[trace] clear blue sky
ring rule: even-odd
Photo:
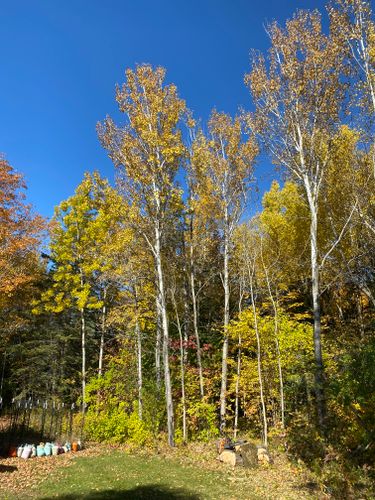
[[[251,48],[265,49],[269,44],[263,28],[264,23],[276,19],[282,23],[298,8],[323,8],[324,2],[308,0],[184,0],[0,0],[0,49],[1,59],[0,94],[0,150],[17,170],[24,173],[28,186],[28,198],[37,211],[46,216],[52,215],[54,206],[72,194],[86,170],[99,169],[104,176],[113,179],[113,166],[98,142],[95,129],[96,123],[108,114],[120,119],[114,99],[115,84],[124,82],[124,69],[145,62],[166,67],[168,80],[177,84],[180,93],[195,116],[206,120],[212,107],[234,114],[239,106],[250,107],[249,95],[243,83],[243,74],[249,70],[249,53]],[[263,163],[257,176],[264,179],[266,167]]]

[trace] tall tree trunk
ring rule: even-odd
[[[174,293],[173,291],[172,298],[174,307],[177,326],[180,342],[180,365],[181,387],[182,416],[183,440],[185,443],[187,440],[187,418],[186,405],[185,382],[185,353],[183,337],[181,325],[179,317],[178,309]]]
[[[202,365],[201,355],[202,353],[201,349],[199,332],[198,327],[197,298],[196,300],[195,281],[194,270],[191,266],[190,276],[191,294],[192,298],[193,312],[193,323],[194,335],[196,340],[197,348],[197,360],[199,375],[200,394],[202,399],[204,396],[204,383]]]
[[[195,285],[195,272],[194,257],[193,234],[193,217],[191,217],[190,224],[190,238],[191,242],[190,247],[190,281],[191,293],[193,309],[193,323],[194,335],[196,340],[197,348],[197,360],[199,375],[200,394],[202,399],[204,396],[204,383],[202,365],[202,352],[200,343],[200,339],[198,325],[198,320],[197,301]]]
[[[279,330],[278,307],[273,294],[267,268],[266,267],[263,258],[263,252],[262,255],[262,260],[263,268],[265,273],[267,286],[270,299],[272,304],[274,315],[274,337],[278,369],[279,381],[280,398],[281,420],[283,430],[285,426],[285,404],[284,391],[283,372],[281,363],[281,359],[279,343],[279,338],[278,334]]]
[[[237,363],[237,371],[236,375],[237,375],[236,381],[235,392],[235,404],[234,427],[234,439],[236,439],[238,431],[238,427],[239,405],[239,389],[240,385],[241,367],[241,353],[242,341],[241,334],[239,334],[238,339]],[[240,288],[239,311],[239,315],[242,311],[242,302],[244,293],[243,290],[242,282],[240,282]]]
[[[86,329],[85,324],[84,309],[82,308],[80,309],[81,329],[81,337],[82,359],[82,412],[85,413],[86,401]]]
[[[164,374],[165,392],[167,415],[168,441],[170,446],[174,446],[174,419],[172,393],[171,381],[169,365],[169,339],[165,292],[164,283],[164,277],[162,268],[161,255],[160,228],[158,222],[155,226],[155,256],[158,281],[158,289],[160,300],[160,308],[162,324],[163,341],[162,350],[163,356]]]
[[[141,421],[143,417],[143,388],[142,365],[142,336],[138,318],[137,318],[135,327],[136,333],[137,355],[137,372],[138,394],[138,414]]]
[[[229,232],[227,226],[224,235],[224,262],[223,277],[224,299],[224,338],[222,352],[222,370],[221,381],[220,404],[220,430],[223,434],[226,424],[226,411],[227,389],[227,364],[229,340],[227,331],[229,323],[229,301],[230,297],[229,278]],[[226,218],[226,227],[227,225],[227,216]]]
[[[103,368],[104,345],[105,341],[105,335],[106,327],[105,329],[106,313],[106,306],[104,305],[103,304],[102,311],[101,333],[100,342],[99,356],[98,367],[98,376],[100,377],[102,376]]]
[[[277,306],[273,298],[270,300],[272,300],[274,311],[274,336],[276,352],[277,361],[279,378],[280,398],[281,420],[282,428],[285,429],[285,404],[284,389],[283,372],[281,363],[281,359],[279,342],[278,333],[279,329],[278,312]]]
[[[184,257],[183,262],[183,301],[184,305],[183,320],[183,339],[185,348],[184,349],[184,366],[187,362],[187,351],[186,347],[188,344],[188,340],[190,328],[190,303],[189,299],[190,295],[189,290],[189,278],[186,264],[188,259],[186,252],[185,236],[183,232],[183,239],[182,237],[183,247],[183,253]]]
[[[80,310],[81,330],[81,341],[82,363],[82,376],[81,374],[82,380],[82,413],[85,414],[86,406],[86,330],[84,310],[83,306]],[[80,267],[79,272],[81,289],[83,289],[84,283],[84,275],[82,270]]]
[[[236,381],[235,392],[235,405],[234,428],[234,439],[236,439],[238,430],[238,426],[239,404],[239,389],[240,385],[241,367],[241,351],[242,341],[241,334],[239,334],[238,341],[237,364],[237,371],[236,375],[237,375]]]
[[[308,196],[311,216],[310,229],[311,263],[312,294],[313,310],[313,318],[314,324],[313,333],[315,364],[315,389],[318,420],[321,430],[324,431],[325,425],[325,417],[326,413],[325,408],[324,385],[324,368],[322,355],[321,336],[321,319],[320,296],[320,279],[318,257],[318,243],[317,239],[318,233],[318,212],[317,203]]]
[[[162,316],[161,307],[162,309],[161,302],[160,292],[161,291],[157,290],[156,295],[156,335],[155,358],[156,380],[157,394],[158,392],[158,398],[160,397],[161,385],[161,358],[162,336]],[[156,269],[156,273],[158,277],[158,273]]]
[[[254,330],[255,332],[257,344],[257,363],[258,377],[260,392],[262,420],[263,420],[263,431],[264,445],[267,446],[268,444],[268,429],[266,408],[264,395],[263,384],[262,370],[261,361],[261,345],[258,324],[258,320],[256,308],[254,289],[253,283],[254,273],[254,267],[251,271],[249,270],[250,294],[253,313]],[[256,265],[254,260],[253,267]]]

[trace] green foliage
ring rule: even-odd
[[[87,385],[87,402],[89,406],[85,419],[85,431],[88,438],[102,442],[121,443],[125,442],[140,446],[144,446],[150,444],[157,433],[159,422],[156,402],[150,390],[144,393],[143,420],[139,416],[138,402],[134,400],[135,394],[134,386],[135,380],[129,376],[129,371],[131,360],[127,344],[123,342],[123,346],[118,355],[110,360],[108,368],[102,376],[92,377]]]
[[[295,320],[280,308],[277,317],[277,337],[279,348],[280,361],[283,374],[286,403],[290,413],[297,406],[305,391],[306,375],[311,373],[313,355],[312,348],[312,328],[309,323]],[[257,345],[254,327],[254,317],[252,309],[246,309],[240,314],[238,319],[231,322],[228,331],[229,335],[236,343],[241,336],[242,362],[242,369],[240,381],[240,393],[243,410],[248,418],[257,421],[260,401],[257,358]],[[269,314],[267,307],[257,309],[257,322],[261,347],[261,360],[267,404],[279,407],[280,403],[279,385],[280,381],[277,360],[277,354],[275,338],[275,317]],[[232,392],[237,378],[233,378],[231,385]]]
[[[96,441],[101,442],[124,443],[128,436],[128,422],[129,418],[124,404],[120,404],[117,408],[108,409],[107,411],[96,413],[95,409],[89,409],[85,417],[85,427],[84,427],[87,438]]]
[[[151,444],[153,439],[153,435],[150,429],[144,421],[139,418],[138,412],[135,403],[133,411],[129,412],[129,410],[124,403],[120,403],[118,407],[110,409],[109,408],[97,413],[95,408],[90,408],[85,417],[85,422],[84,429],[87,438],[94,441],[112,443],[130,443],[134,445],[142,447]]]
[[[133,406],[133,410],[129,415],[127,424],[128,428],[128,442],[129,442],[137,446],[143,446],[150,445],[153,441],[153,435],[152,430],[146,421],[142,419],[140,419],[138,411],[138,403],[134,401]]]
[[[374,427],[372,423],[375,410],[375,375],[374,371],[375,357],[375,339],[371,336],[356,347],[348,348],[332,367],[332,376],[333,380],[330,386],[331,395],[329,404],[331,419],[331,436],[337,447],[347,452],[353,462],[360,465],[372,463],[375,458],[375,451],[373,445],[375,437]]]
[[[191,433],[193,440],[197,440],[208,441],[219,435],[217,420],[217,411],[214,404],[203,401],[198,401],[191,405],[187,412],[189,419],[189,430]]]
[[[62,203],[55,209],[55,213],[51,228],[51,259],[54,265],[52,271],[52,284],[42,295],[41,300],[35,302],[35,313],[45,310],[56,312],[62,312],[65,308],[73,307],[79,310],[88,309],[94,310],[99,309],[103,306],[105,280],[100,279],[111,266],[111,261],[109,257],[105,258],[105,245],[109,236],[118,222],[121,211],[122,201],[118,193],[97,173],[92,174],[86,173],[83,181],[77,188],[74,195]]]

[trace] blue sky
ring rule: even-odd
[[[41,214],[51,216],[55,205],[72,194],[82,178],[84,171],[97,169],[105,176],[113,179],[113,166],[98,142],[95,129],[97,122],[108,114],[121,121],[114,99],[115,84],[124,82],[124,69],[145,62],[166,67],[168,81],[173,81],[195,117],[206,120],[212,108],[234,114],[239,106],[250,108],[250,97],[243,83],[243,74],[249,70],[249,53],[252,48],[264,50],[269,44],[262,25],[274,19],[283,22],[298,8],[325,8],[322,1],[265,0],[261,1],[241,0],[100,0],[0,0],[0,43],[1,65],[0,88],[0,150],[17,170],[24,173],[28,186],[28,199]],[[256,176],[261,179],[261,189],[266,188],[272,176],[272,167],[262,161]]]

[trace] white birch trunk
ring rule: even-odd
[[[220,430],[223,434],[226,424],[226,410],[227,388],[227,364],[229,340],[227,331],[229,323],[229,301],[230,297],[229,278],[229,232],[227,227],[228,221],[227,223],[228,218],[226,213],[225,225],[226,223],[226,228],[224,232],[224,262],[223,277],[224,299],[224,338],[222,352],[222,370],[221,381],[220,404]]]
[[[202,352],[200,342],[200,338],[198,326],[198,318],[197,301],[195,285],[195,273],[194,258],[193,235],[193,217],[191,217],[190,222],[190,285],[192,301],[193,311],[193,328],[197,346],[197,360],[199,376],[200,394],[202,399],[204,396],[204,382],[202,364]]]
[[[142,364],[142,336],[140,328],[138,319],[137,318],[135,327],[136,333],[137,357],[137,373],[138,395],[138,414],[141,421],[143,417],[143,387]]]
[[[106,310],[106,306],[104,305],[103,304],[102,313],[101,335],[100,340],[99,357],[98,366],[98,376],[100,377],[102,376],[103,368],[104,347],[105,339],[105,328]]]
[[[259,331],[258,326],[258,321],[255,300],[253,285],[253,277],[254,276],[250,275],[250,289],[251,299],[254,321],[254,329],[256,337],[257,345],[257,361],[258,377],[260,392],[262,420],[263,420],[263,432],[264,444],[267,448],[268,442],[268,430],[266,408],[264,394],[263,385],[263,381],[261,363],[261,347]]]
[[[163,270],[162,269],[161,254],[160,229],[158,221],[155,225],[155,256],[158,281],[158,289],[160,301],[160,307],[163,341],[162,346],[164,373],[165,392],[167,415],[168,439],[169,446],[174,446],[174,420],[172,392],[169,363],[169,342],[168,323],[166,305]]]
[[[197,348],[197,360],[199,375],[200,394],[202,399],[204,396],[204,382],[202,366],[202,353],[201,349],[199,332],[198,327],[198,322],[197,303],[195,287],[195,278],[194,274],[193,263],[191,263],[190,279],[191,291],[193,310],[193,323],[194,335],[196,340]]]
[[[157,290],[156,297],[156,334],[155,357],[156,382],[158,397],[160,396],[161,386],[161,357],[162,335],[162,322],[161,303],[160,292],[161,291]],[[157,276],[158,276],[157,270],[156,272]]]
[[[183,441],[187,443],[187,416],[186,405],[185,382],[185,354],[184,343],[181,325],[176,301],[175,297],[173,292],[172,297],[175,312],[176,320],[180,343],[180,366],[181,388],[182,416],[183,437]]]
[[[234,439],[236,439],[238,431],[238,426],[239,404],[239,391],[240,383],[241,369],[241,365],[242,341],[241,334],[239,334],[238,339],[237,363],[237,370],[236,374],[237,376],[236,380],[235,393],[235,404],[234,427]],[[240,284],[240,290],[239,311],[240,315],[242,311],[242,302],[244,293]]]
[[[82,361],[82,375],[81,373],[82,381],[82,412],[85,413],[86,399],[86,329],[85,324],[84,309],[82,308],[80,309],[81,329],[81,339]]]
[[[262,254],[262,262],[266,278],[266,280],[269,296],[272,304],[274,315],[274,335],[276,354],[278,368],[279,382],[280,398],[281,420],[282,428],[285,429],[285,404],[284,391],[283,372],[281,363],[281,359],[278,333],[279,329],[278,316],[278,307],[272,292],[271,285],[269,277],[268,272],[264,263]]]
[[[316,368],[315,377],[315,386],[317,410],[319,424],[322,430],[324,429],[325,417],[324,382],[324,368],[322,355],[321,336],[321,320],[320,297],[320,282],[318,256],[318,243],[317,239],[318,219],[317,208],[315,203],[310,203],[310,212],[311,216],[310,231],[311,261],[312,294],[313,308],[313,316],[314,326],[313,330],[314,352]]]
[[[236,374],[237,376],[236,380],[235,393],[235,405],[234,428],[234,439],[236,439],[238,431],[238,426],[239,404],[239,389],[240,385],[241,367],[241,352],[242,340],[241,335],[239,335],[238,340],[237,366],[237,370]]]

